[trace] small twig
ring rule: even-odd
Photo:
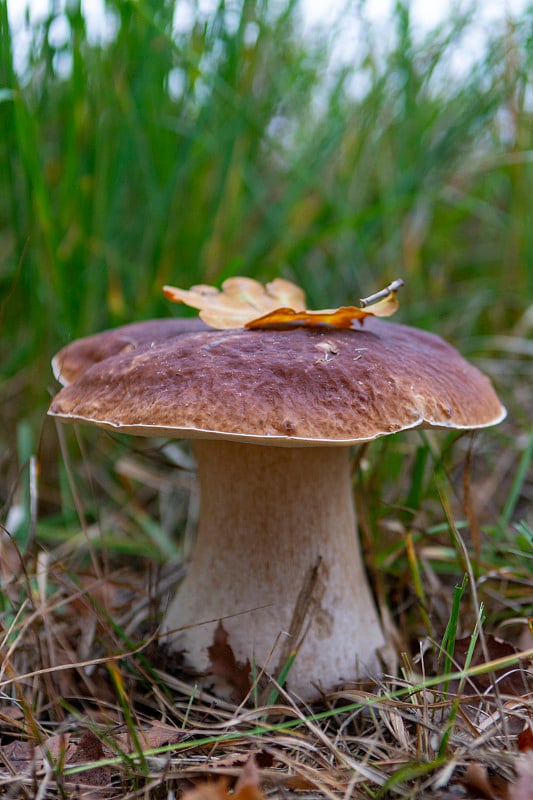
[[[362,309],[377,302],[382,299],[389,297],[392,293],[396,291],[404,285],[403,279],[396,279],[383,289],[365,298],[360,299],[360,305]]]

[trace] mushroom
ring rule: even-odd
[[[69,384],[83,373],[88,367],[120,352],[127,352],[142,346],[148,346],[185,333],[206,330],[207,326],[198,317],[178,319],[174,318],[149,320],[125,325],[111,330],[105,331],[73,341],[60,350],[52,359],[52,369],[55,377],[63,385]]]
[[[165,614],[164,631],[169,648],[182,653],[186,664],[202,675],[210,671],[214,643],[223,628],[237,664],[246,671],[251,663],[275,677],[296,653],[287,678],[288,688],[305,701],[348,681],[377,672],[384,637],[365,572],[357,536],[350,468],[350,446],[411,428],[480,428],[500,422],[506,414],[488,379],[439,337],[414,328],[370,318],[357,330],[298,328],[291,330],[206,330],[158,339],[112,355],[90,366],[88,359],[53,400],[49,413],[62,421],[84,423],[136,435],[191,438],[198,467],[201,504],[196,546],[188,572]],[[60,375],[75,341],[56,361]]]

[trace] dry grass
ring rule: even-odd
[[[74,798],[173,798],[194,790],[190,800],[224,800],[229,794],[259,800],[264,797],[385,798],[404,797],[521,799],[520,788],[531,771],[531,664],[532,553],[516,539],[514,555],[493,511],[480,508],[479,497],[487,497],[486,447],[500,468],[506,457],[505,443],[494,437],[487,445],[461,438],[454,445],[407,436],[399,454],[410,466],[410,486],[380,487],[378,512],[374,505],[382,459],[396,456],[387,445],[382,452],[363,451],[356,463],[354,487],[371,573],[390,644],[383,675],[324,697],[321,703],[306,708],[273,681],[277,700],[269,706],[254,706],[253,694],[238,708],[216,698],[170,663],[156,643],[159,611],[180,571],[181,552],[159,551],[160,564],[145,555],[155,550],[149,513],[184,533],[194,522],[194,481],[186,469],[172,482],[164,459],[189,461],[179,448],[131,450],[131,445],[90,434],[82,438],[86,479],[68,472],[71,500],[81,514],[76,536],[57,541],[58,526],[33,520],[36,535],[23,556],[6,530],[2,541],[3,603],[0,686],[0,795],[5,797]],[[510,463],[504,487],[492,484],[494,502],[502,489],[522,504],[530,490],[525,469],[507,454]],[[428,459],[433,461],[431,484],[439,491],[428,495],[422,486]],[[416,509],[398,508],[395,493],[419,500]],[[30,515],[39,507],[34,481],[30,491]],[[75,437],[62,445],[67,466]]]

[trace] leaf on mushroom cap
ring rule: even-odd
[[[288,281],[278,278],[264,286],[257,281],[244,277],[235,277],[225,280],[220,291],[214,287],[205,285],[198,285],[186,290],[170,286],[163,287],[164,295],[173,302],[180,302],[200,310],[200,318],[211,327],[221,329],[244,327],[247,323],[283,306],[294,306],[299,309],[305,308],[305,294],[299,287]]]
[[[357,323],[362,324],[366,316],[388,317],[395,313],[398,307],[395,290],[385,298],[372,306],[372,311],[353,306],[341,307],[335,310],[329,309],[318,311],[305,311],[297,312],[290,308],[282,308],[274,310],[259,318],[246,323],[245,327],[253,329],[262,328],[288,329],[294,327],[319,327],[345,329],[354,329]]]
[[[361,325],[367,316],[388,317],[398,309],[396,294],[402,282],[396,281],[376,296],[383,297],[369,309],[351,306],[315,311],[305,310],[305,295],[299,287],[288,281],[278,278],[264,286],[252,279],[241,277],[234,277],[223,282],[221,291],[206,285],[193,286],[189,291],[166,285],[163,290],[166,297],[175,302],[181,302],[200,310],[200,318],[211,327],[221,329],[244,327],[254,329],[264,328],[287,329],[294,327],[320,327],[344,329],[355,328],[358,321]]]

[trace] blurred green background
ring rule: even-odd
[[[297,0],[222,2],[207,16],[197,9],[186,29],[174,26],[179,0],[106,0],[111,34],[101,41],[90,37],[79,3],[71,2],[29,27],[28,64],[17,72],[5,0],[0,0],[0,287],[1,362],[0,507],[8,510],[32,452],[54,450],[53,436],[46,437],[45,412],[54,384],[48,364],[53,353],[73,338],[133,320],[180,313],[161,296],[162,284],[216,283],[237,273],[265,280],[282,274],[306,288],[309,308],[353,303],[401,275],[406,283],[397,320],[437,331],[490,373],[511,414],[505,429],[492,435],[508,442],[513,463],[526,448],[532,408],[533,244],[533,7],[495,27],[466,70],[455,67],[477,22],[476,11],[453,15],[432,30],[415,33],[407,2],[397,2],[386,32],[366,21],[365,2],[357,4],[360,34],[341,64],[330,55],[342,27],[354,24],[354,10],[309,36],[303,34],[301,9]]]

